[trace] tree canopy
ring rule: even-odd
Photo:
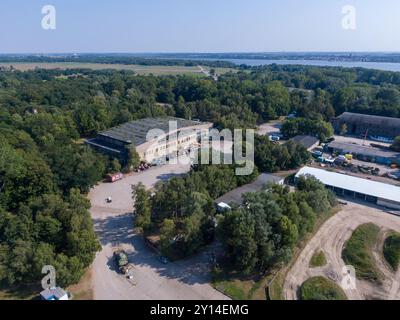
[[[85,268],[90,264],[98,247],[88,210],[89,204],[83,195],[107,173],[124,169],[118,161],[95,153],[84,145],[83,139],[96,135],[101,130],[135,119],[160,116],[175,116],[213,122],[219,128],[255,128],[258,123],[296,112],[297,118],[285,122],[282,130],[286,137],[301,134],[311,134],[322,140],[329,138],[333,131],[329,123],[333,116],[345,111],[385,116],[400,117],[399,73],[374,70],[272,65],[261,67],[238,67],[236,72],[220,76],[218,81],[208,78],[185,75],[177,76],[141,76],[129,71],[76,69],[19,71],[14,69],[0,69],[0,282],[8,284],[34,282],[41,276],[39,269],[45,263],[55,265],[60,284],[66,285],[77,281]],[[140,186],[136,191],[138,223],[144,228],[156,227],[162,231],[163,246],[167,251],[172,247],[186,255],[194,252],[212,239],[215,222],[212,201],[220,195],[251,180],[256,176],[236,177],[231,166],[196,166],[188,176],[174,178],[156,186],[155,195],[149,196]],[[299,187],[299,198],[287,195],[272,200],[254,199],[258,209],[257,215],[250,214],[248,209],[234,210],[222,224],[227,232],[234,232],[233,224],[244,221],[232,239],[237,239],[237,248],[226,243],[238,268],[240,255],[248,262],[249,270],[261,270],[275,261],[284,261],[288,256],[295,240],[310,228],[315,215],[329,207],[331,199],[320,189],[302,182]],[[277,170],[294,168],[308,160],[306,151],[300,146],[290,142],[282,146],[272,144],[264,137],[256,137],[256,149],[255,162],[260,171],[272,172]],[[93,58],[85,55],[84,60],[100,59],[96,62],[118,62],[118,57]],[[149,63],[138,58],[121,59],[119,63]],[[135,167],[138,162],[137,154],[132,153],[128,165]],[[182,65],[193,65],[193,61],[178,61]],[[223,66],[220,62],[209,62],[212,67]],[[158,64],[171,64],[171,61],[159,61]],[[280,237],[271,240],[272,233]],[[268,226],[259,227],[268,221]],[[397,149],[397,139],[393,146]]]

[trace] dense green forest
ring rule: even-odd
[[[191,76],[139,76],[127,71],[95,71],[79,69],[71,70],[0,71],[0,281],[6,285],[34,282],[41,278],[41,266],[46,263],[56,265],[59,285],[66,285],[77,281],[94,256],[99,247],[88,211],[89,205],[84,194],[109,171],[119,169],[119,164],[94,152],[82,143],[82,138],[94,136],[97,132],[126,121],[146,117],[170,115],[212,121],[218,128],[254,128],[260,122],[267,121],[296,111],[307,125],[296,122],[285,124],[289,136],[299,133],[310,133],[324,139],[330,132],[328,121],[336,114],[347,111],[400,117],[399,91],[400,77],[398,73],[358,69],[323,68],[299,66],[270,66],[241,70],[235,74],[222,75],[217,83],[211,79]],[[166,240],[170,235],[183,234],[187,252],[194,251],[208,239],[193,241],[207,233],[199,233],[197,227],[206,228],[211,213],[210,199],[242,183],[237,178],[229,180],[231,168],[210,168],[195,169],[187,178],[172,180],[166,184],[158,187],[151,211],[154,215],[144,223],[157,223]],[[278,147],[259,136],[256,140],[256,163],[261,171],[273,171],[285,168],[293,168],[307,160],[304,151],[294,144]],[[188,197],[194,197],[190,207],[172,205],[167,194],[186,185],[193,185],[177,197],[177,201],[187,201]],[[215,185],[216,180],[223,180],[223,185]]]
[[[0,55],[0,62],[9,63],[17,63],[24,62],[28,63],[32,62],[41,63],[39,62],[48,63],[66,62],[79,63],[91,63],[114,64],[123,64],[127,65],[129,64],[153,66],[155,65],[162,66],[196,66],[200,64],[205,66],[214,67],[234,67],[236,64],[224,61],[197,61],[194,59],[186,60],[188,59],[160,59],[155,56],[153,57],[136,55],[122,54],[118,55],[114,54],[99,54],[81,54],[77,55],[73,54],[45,55],[42,56],[38,55]]]

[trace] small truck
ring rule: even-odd
[[[116,261],[119,271],[124,274],[126,273],[126,267],[127,267],[129,263],[127,254],[122,250],[117,250],[119,251],[114,252],[114,260]]]

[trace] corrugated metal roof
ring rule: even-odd
[[[392,127],[398,129],[400,128],[400,118],[396,118],[379,116],[362,114],[348,112],[344,112],[344,113],[336,118],[342,121],[358,124],[370,125],[388,127]]]
[[[384,150],[376,148],[365,146],[356,145],[356,144],[337,142],[335,141],[328,144],[328,147],[336,149],[344,150],[342,151],[356,154],[360,154],[368,156],[376,156],[384,158],[400,158],[400,153],[389,150]]]
[[[321,181],[323,184],[364,194],[380,198],[397,202],[400,202],[400,187],[392,185],[356,177],[343,174],[310,167],[303,167],[296,175],[297,178],[303,175],[305,176],[310,175]]]
[[[216,199],[215,203],[219,204],[219,203],[223,202],[227,204],[232,203],[240,205],[242,202],[242,197],[244,193],[251,192],[255,192],[260,190],[269,182],[278,183],[284,180],[283,178],[276,176],[270,174],[262,173],[255,181],[249,184],[244,185],[233,190]]]
[[[319,143],[319,139],[318,139],[315,137],[307,135],[300,135],[293,137],[291,140],[302,145],[307,149],[311,147],[317,143]]]
[[[195,126],[199,125],[204,124],[203,122],[195,121],[172,117],[165,117],[163,118],[147,118],[136,120],[122,124],[116,127],[110,129],[99,134],[100,135],[108,137],[128,143],[133,143],[137,146],[142,144],[146,142],[146,136],[148,132],[152,129],[159,129],[167,133],[169,132],[169,121],[177,121],[177,129],[181,129],[187,127]]]

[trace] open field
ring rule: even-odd
[[[288,300],[299,299],[299,289],[302,283],[309,278],[317,276],[324,276],[340,284],[343,274],[345,263],[342,258],[342,252],[344,245],[358,227],[363,224],[370,223],[377,225],[380,229],[380,234],[385,234],[391,230],[400,231],[400,217],[386,213],[383,209],[379,207],[349,202],[348,205],[342,207],[342,210],[327,221],[323,225],[312,239],[308,243],[298,257],[286,276],[284,284],[284,298]],[[400,272],[394,273],[385,265],[382,253],[383,240],[374,246],[372,253],[374,257],[376,265],[384,275],[382,282],[379,284],[368,281],[357,279],[355,288],[344,288],[347,298],[351,300],[374,299],[400,299],[399,283],[400,279]],[[309,263],[314,253],[319,250],[323,250],[326,256],[327,262],[325,266],[317,268],[310,268]]]
[[[76,69],[80,68],[85,69],[100,70],[104,69],[125,70],[133,71],[141,75],[147,75],[151,74],[158,75],[171,75],[190,74],[205,77],[200,68],[196,66],[163,66],[153,65],[149,66],[145,65],[136,65],[114,64],[90,63],[63,62],[51,63],[23,63],[17,62],[15,63],[0,63],[0,67],[4,67],[8,68],[11,66],[17,70],[24,71],[32,70],[36,68],[47,69]],[[235,70],[228,68],[215,68],[217,74],[222,74]]]

